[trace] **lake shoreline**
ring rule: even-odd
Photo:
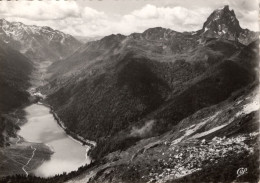
[[[57,122],[60,127],[64,130],[66,134],[74,140],[80,143],[81,145],[86,146],[86,145],[90,147],[90,148],[94,148],[96,145],[97,144],[93,141],[87,140],[82,137],[79,136],[73,132],[69,131],[70,130],[66,127],[65,126],[61,119],[58,116],[56,112],[55,112],[53,107],[48,104],[44,103],[41,101],[42,102],[38,102],[37,104],[46,106],[46,107],[50,108],[50,112],[53,116],[54,118]]]
[[[52,177],[63,172],[69,173],[69,172],[77,170],[79,167],[87,165],[93,161],[89,155],[88,157],[88,153],[91,148],[91,145],[86,145],[74,138],[65,131],[62,127],[62,123],[57,123],[59,122],[55,116],[51,109],[48,105],[44,105],[40,103],[34,102],[29,106],[24,109],[27,112],[28,120],[17,134],[26,141],[25,142],[39,143],[44,145],[53,152],[49,161],[43,161],[42,164],[35,169],[32,170],[34,176],[46,178],[47,177]],[[56,167],[57,162],[61,162],[66,164],[60,165],[53,171],[49,171],[52,166]],[[36,154],[40,151],[35,150]],[[33,157],[32,161],[35,159]]]
[[[50,112],[53,116],[57,122],[60,127],[65,131],[65,133],[73,139],[81,143],[83,144],[81,145],[87,145],[91,148],[93,148],[96,146],[96,142],[85,139],[82,137],[71,131],[66,127],[62,121],[58,116],[53,107],[45,102],[44,99],[47,97],[44,95],[39,91],[38,92],[35,88],[31,88],[27,90],[29,91],[28,92],[33,99],[31,100],[34,101],[30,103],[34,104],[32,103],[43,105],[46,107],[48,107],[50,110]]]

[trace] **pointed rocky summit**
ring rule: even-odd
[[[204,24],[201,33],[202,36],[208,38],[222,38],[235,41],[238,41],[246,45],[253,41],[250,39],[255,39],[257,38],[257,34],[247,29],[243,29],[241,28],[238,20],[233,10],[230,10],[228,5],[227,5],[222,8],[215,10],[208,18]]]

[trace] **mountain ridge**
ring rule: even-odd
[[[0,39],[7,44],[25,55],[32,60],[48,60],[48,59],[53,61],[61,59],[71,54],[82,45],[81,43],[72,36],[64,33],[58,30],[55,30],[47,26],[26,25],[20,22],[9,22],[4,19],[0,19],[0,35],[1,35]]]
[[[48,95],[46,102],[51,104],[64,122],[74,133],[78,133],[83,137],[98,141],[98,146],[93,154],[98,159],[119,147],[127,146],[126,140],[130,144],[134,142],[140,137],[128,139],[127,130],[137,124],[143,124],[151,114],[158,113],[156,118],[160,124],[159,130],[154,134],[159,134],[168,130],[184,117],[202,108],[225,100],[231,93],[255,79],[252,73],[248,72],[241,64],[241,58],[236,54],[244,48],[249,47],[236,40],[229,40],[229,37],[208,37],[195,32],[188,32],[182,33],[159,27],[148,29],[142,33],[134,33],[127,36],[119,34],[113,34],[105,37],[100,40],[87,43],[66,59],[56,62],[49,68],[49,72],[53,74],[48,84],[40,89]],[[203,92],[203,86],[208,88],[209,92],[197,99],[192,95],[187,91]],[[218,10],[228,12],[228,16],[233,14],[228,7]],[[186,104],[179,102],[178,98],[187,99]],[[247,79],[235,77],[239,72]],[[233,68],[236,74],[232,77],[229,73]],[[174,108],[175,101],[180,105],[180,109]],[[188,106],[192,106],[192,110],[188,111]],[[228,90],[221,90],[224,86]],[[66,101],[63,97],[71,99]],[[104,106],[107,110],[103,110]],[[113,143],[119,145],[117,147]]]
[[[127,36],[119,34],[113,34],[96,41],[86,43],[69,56],[52,64],[49,68],[48,84],[37,89],[47,96],[42,102],[51,106],[67,128],[66,132],[77,134],[84,138],[96,141],[98,145],[89,151],[89,156],[93,159],[93,163],[67,175],[62,175],[41,181],[48,182],[67,182],[71,183],[84,182],[122,182],[126,183],[133,182],[139,183],[148,182],[193,182],[197,180],[205,180],[223,182],[257,180],[259,170],[256,165],[259,155],[257,138],[259,134],[257,110],[259,110],[258,77],[259,40],[256,33],[250,31],[241,37],[244,31],[236,20],[234,11],[230,11],[228,6],[213,12],[200,30],[191,32],[177,32],[173,30],[157,27],[148,29],[141,33],[134,33]],[[248,174],[237,177],[236,171],[242,167],[248,167]],[[41,178],[28,177],[32,182]],[[233,20],[235,24],[228,25]],[[7,177],[4,182],[9,182]]]
[[[200,30],[201,34],[204,37],[217,38],[222,38],[230,40],[238,41],[243,44],[247,45],[251,43],[253,40],[257,39],[258,34],[254,32],[247,29],[242,29],[237,18],[236,17],[234,10],[230,10],[228,5],[227,5],[222,8],[216,10],[208,17],[207,21],[203,24],[203,28]]]

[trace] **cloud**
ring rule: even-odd
[[[149,4],[147,5],[140,10],[133,11],[132,14],[134,16],[144,19],[155,19],[159,17],[159,12],[157,8],[155,8],[157,7]]]
[[[10,21],[20,21],[26,24],[45,25],[65,32],[73,35],[84,36],[102,36],[119,33],[127,35],[136,32],[142,32],[151,27],[163,27],[178,31],[191,31],[200,29],[207,18],[213,10],[226,4],[229,4],[231,8],[233,8],[243,28],[258,30],[258,24],[257,20],[258,12],[254,3],[245,3],[247,0],[221,0],[223,1],[208,0],[205,4],[205,0],[195,0],[197,1],[182,0],[168,1],[160,4],[158,1],[154,0],[154,4],[148,4],[132,10],[125,14],[111,13],[93,8],[89,6],[82,6],[76,1],[0,1],[0,18],[5,18]],[[111,9],[115,7],[110,7]]]
[[[242,28],[248,28],[252,30],[259,30],[258,18],[258,14],[259,15],[257,10],[253,10],[255,11],[242,12],[238,12],[241,13],[240,24]]]
[[[148,4],[139,10],[136,10],[127,15],[124,15],[121,20],[117,27],[118,31],[121,25],[123,25],[121,29],[125,34],[129,34],[132,32],[141,32],[151,27],[156,27],[158,26],[172,29],[178,31],[188,31],[197,30],[201,28],[203,23],[208,15],[209,15],[210,9],[204,8],[197,10],[192,11],[185,8],[179,6],[175,7],[157,7],[153,5]]]
[[[46,20],[52,20],[63,19],[69,17],[78,17],[80,14],[79,8],[76,2],[71,1],[66,3],[61,3],[58,1],[33,1],[35,2],[29,1],[1,1],[0,4],[0,13],[1,17],[16,18],[18,18],[17,17],[35,21]]]
[[[135,137],[142,137],[146,135],[151,132],[152,129],[154,125],[155,121],[156,120],[150,120],[146,122],[141,128],[135,127],[133,127],[130,133],[130,136]]]
[[[229,1],[229,3],[231,7],[236,9],[238,10],[242,10],[247,12],[250,11],[256,11],[254,10],[258,9],[258,1],[256,0],[249,0],[251,1],[245,0],[232,0],[234,1]]]
[[[91,21],[99,19],[104,19],[105,17],[106,16],[104,12],[100,12],[94,9],[87,7],[85,7],[82,12],[82,18],[87,21],[89,20]]]

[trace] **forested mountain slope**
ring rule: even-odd
[[[115,183],[119,182],[130,183],[156,182],[161,183],[194,182],[257,182],[259,173],[259,123],[259,78],[259,42],[257,33],[241,28],[234,12],[227,7],[215,10],[204,23],[201,30],[182,33],[159,27],[149,29],[141,33],[134,33],[128,36],[118,34],[107,36],[99,40],[87,43],[68,57],[52,64],[49,68],[49,83],[37,89],[48,96],[43,102],[51,105],[64,124],[68,133],[72,133],[97,142],[97,146],[91,149],[89,154],[93,160],[91,164],[81,168],[74,172],[47,179],[32,177],[23,180],[20,176],[3,179],[3,182],[39,182],[98,183],[103,182]],[[247,168],[247,173],[238,176],[237,172],[239,168]]]
[[[143,138],[158,135],[169,130],[184,118],[203,108],[216,104],[226,99],[235,91],[248,85],[256,79],[256,75],[252,71],[257,67],[255,55],[258,43],[252,43],[247,46],[239,42],[238,39],[230,40],[226,37],[208,37],[199,31],[195,33],[182,33],[158,27],[149,29],[141,33],[134,33],[128,36],[124,36],[119,34],[107,36],[100,40],[87,43],[66,59],[56,62],[50,67],[49,72],[53,74],[48,85],[41,89],[48,95],[46,102],[52,105],[69,130],[85,138],[97,141],[98,145],[93,154],[94,158],[99,158],[108,153],[118,149],[123,149]],[[211,16],[216,16],[223,20],[235,18],[234,13],[226,7],[210,15],[203,27],[210,22],[218,23],[217,19]],[[145,125],[148,121],[152,121],[145,132],[138,135],[131,135],[131,130]],[[240,24],[236,18],[235,24],[227,24],[230,31],[241,30],[236,28]],[[214,27],[208,27],[212,32]],[[251,67],[246,62],[253,63]]]
[[[3,42],[0,42],[0,99],[1,129],[0,128],[1,134],[1,145],[3,145],[4,140],[2,139],[6,136],[6,133],[12,133],[13,128],[9,125],[13,125],[12,120],[7,114],[27,103],[29,95],[27,91],[26,91],[30,85],[29,81],[30,79],[30,75],[33,69],[33,65],[31,61],[27,58],[18,52],[14,50],[7,45]]]

